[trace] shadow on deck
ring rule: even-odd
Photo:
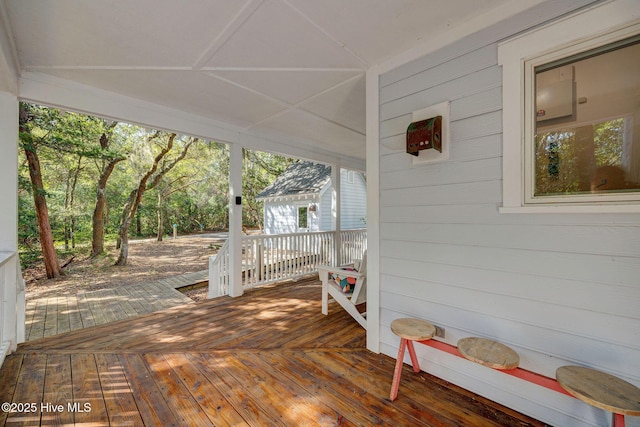
[[[538,422],[425,373],[415,374],[406,365],[399,398],[393,402],[387,400],[394,368],[394,359],[365,350],[365,332],[348,314],[333,305],[328,316],[320,314],[320,284],[316,279],[270,285],[255,289],[238,298],[225,297],[177,307],[106,325],[96,326],[21,344],[0,369],[0,402],[35,403],[33,412],[0,413],[0,425],[48,425],[91,423],[95,425],[273,425],[296,426],[304,425],[511,426],[543,425]]]

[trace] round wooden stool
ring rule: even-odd
[[[585,367],[575,366],[564,366],[556,369],[556,378],[559,384],[572,395],[579,399],[596,407],[613,412],[613,419],[612,426],[617,427],[624,427],[625,423],[624,415],[640,416],[640,388],[621,379],[606,373]]]
[[[413,344],[413,341],[422,341],[431,339],[436,334],[436,328],[430,323],[421,319],[409,318],[402,318],[393,320],[390,327],[393,333],[401,338],[392,384],[390,395],[390,401],[395,400],[397,396],[400,382],[404,358],[405,348],[408,349],[412,363],[414,372],[420,372],[420,368]]]
[[[513,369],[519,366],[519,355],[513,350],[507,346],[498,342],[488,339],[476,337],[470,337],[459,340],[457,344],[458,350],[465,358],[480,364],[496,369],[503,370]]]

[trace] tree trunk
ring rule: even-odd
[[[70,200],[69,207],[71,211],[70,221],[69,226],[70,235],[71,239],[71,245],[72,249],[75,249],[75,226],[76,220],[74,212],[75,191],[77,186],[78,177],[81,170],[81,165],[82,157],[79,157],[77,166],[74,172],[70,192]]]
[[[139,208],[136,215],[136,236],[141,237],[142,235],[142,228],[141,213]]]
[[[134,208],[135,201],[137,198],[138,188],[130,193],[128,200],[123,209],[123,211],[117,239],[117,247],[119,250],[119,256],[115,264],[116,265],[122,266],[126,265],[128,254],[128,232],[137,208],[137,203]]]
[[[54,278],[59,277],[63,274],[56,255],[51,229],[42,177],[39,159],[30,131],[26,125],[31,119],[28,114],[26,107],[21,102],[19,114],[19,132],[24,139],[23,145],[29,168],[29,172],[31,181],[40,240],[44,261],[46,273],[48,278]]]
[[[64,243],[65,251],[68,251],[69,249],[69,240],[70,236],[69,225],[65,219],[63,235],[64,233]]]
[[[106,190],[107,182],[117,163],[125,160],[125,157],[118,157],[105,164],[97,184],[96,198],[96,202],[92,218],[92,246],[91,257],[96,257],[104,252],[104,235],[105,213],[107,199],[106,196]],[[104,150],[109,147],[109,139],[105,133],[103,133],[99,142]],[[116,122],[109,126],[111,130],[118,124]]]
[[[164,228],[163,207],[163,199],[162,192],[158,191],[157,217],[158,222],[157,229],[157,241],[159,242],[163,241]]]
[[[143,194],[147,187],[147,182],[152,175],[157,171],[160,162],[168,152],[172,149],[174,140],[176,135],[172,134],[166,147],[157,155],[151,168],[141,179],[137,188],[131,192],[129,199],[124,208],[118,235],[118,239],[120,247],[119,257],[114,265],[122,266],[126,265],[128,254],[128,233],[131,225],[135,217],[137,209],[140,204]]]
[[[184,146],[180,155],[169,163],[164,165],[162,169],[158,171],[158,166],[167,153],[172,149],[176,134],[171,134],[166,147],[157,155],[151,168],[141,179],[138,188],[131,193],[128,201],[124,209],[118,238],[120,242],[120,253],[118,259],[115,264],[121,266],[126,265],[128,253],[128,231],[134,219],[144,193],[148,189],[152,189],[160,182],[164,175],[170,171],[173,167],[185,157],[190,145],[198,140],[197,138],[191,138]],[[147,184],[152,177],[151,183]],[[155,138],[157,135],[151,138]]]
[[[63,274],[59,264],[55,250],[51,229],[42,178],[39,159],[35,147],[31,146],[24,149],[29,166],[29,170],[32,186],[36,214],[38,222],[39,235],[47,278],[54,278],[59,277]]]

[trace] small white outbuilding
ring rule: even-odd
[[[335,229],[336,217],[336,200],[331,179],[331,166],[305,161],[300,161],[289,166],[273,183],[258,194],[257,199],[264,202],[264,234],[282,234],[311,231],[327,231]],[[359,172],[342,169],[340,174],[341,204],[341,229],[353,229],[366,227],[366,183],[364,175]]]

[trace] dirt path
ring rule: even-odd
[[[93,290],[116,286],[148,282],[174,275],[190,273],[208,269],[208,257],[215,254],[224,241],[224,237],[219,235],[196,235],[174,239],[170,238],[160,242],[150,240],[130,242],[128,264],[122,268],[113,265],[117,257],[117,252],[114,247],[110,247],[106,255],[95,259],[85,258],[75,258],[64,270],[66,276],[56,279],[44,279],[44,268],[24,270],[26,285],[26,300],[57,295],[75,294],[80,290]]]

